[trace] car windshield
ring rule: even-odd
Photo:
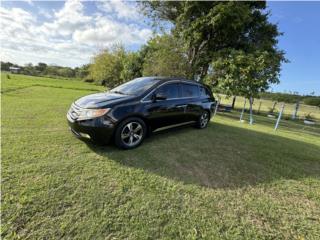
[[[121,85],[111,90],[110,91],[110,92],[115,93],[129,95],[139,95],[143,93],[150,88],[159,81],[158,79],[150,78],[144,77],[146,78],[137,78]]]

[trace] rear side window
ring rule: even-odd
[[[163,95],[167,97],[167,99],[175,98],[179,98],[179,84],[175,83],[171,83],[173,84],[166,84],[160,87],[156,91],[157,94],[159,94]]]
[[[201,97],[205,97],[210,98],[211,96],[211,95],[208,89],[204,87],[200,87],[200,95]]]
[[[198,97],[199,95],[199,89],[197,85],[186,84],[182,84],[182,97]]]

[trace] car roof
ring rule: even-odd
[[[172,81],[181,81],[192,84],[202,85],[201,83],[196,81],[183,78],[179,77],[170,77],[154,76],[156,77],[151,77],[149,78],[153,78],[161,81],[162,83]]]

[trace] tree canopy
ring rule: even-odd
[[[183,1],[179,2],[163,1],[148,1],[140,3],[142,8],[146,15],[153,19],[155,25],[164,22],[169,22],[174,25],[172,32],[177,39],[182,39],[186,49],[187,58],[192,77],[196,79],[204,80],[207,75],[214,70],[214,62],[230,54],[234,57],[237,52],[242,55],[249,54],[254,54],[268,52],[268,56],[277,67],[272,68],[276,76],[279,72],[281,62],[285,60],[283,52],[277,49],[277,38],[280,34],[276,25],[269,22],[268,19],[269,13],[265,11],[266,5],[265,1],[249,2],[209,2]],[[220,76],[219,80],[222,80]]]
[[[181,77],[188,77],[188,66],[187,59],[185,55],[180,41],[176,39],[171,35],[167,34],[161,35],[163,36],[158,36],[152,39],[147,43],[145,51],[146,51],[144,64],[143,65],[143,75],[148,76],[158,76]]]
[[[227,95],[240,95],[248,98],[257,96],[259,92],[263,92],[267,90],[270,84],[275,84],[279,82],[278,75],[280,70],[279,61],[275,56],[269,56],[273,54],[266,51],[255,51],[247,53],[241,50],[227,50],[224,54],[220,53],[216,59],[215,57],[212,63],[214,71],[211,77],[218,82],[218,86],[224,90]]]
[[[123,80],[121,77],[121,73],[123,69],[123,60],[126,54],[123,46],[118,46],[118,45],[111,48],[107,48],[103,50],[95,56],[92,63],[89,68],[89,76],[97,82],[98,82],[109,87],[113,87],[123,82]]]

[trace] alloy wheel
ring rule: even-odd
[[[205,112],[201,115],[200,120],[200,127],[202,128],[206,127],[207,124],[209,120],[209,114],[206,112]]]
[[[143,128],[139,122],[128,122],[123,128],[121,132],[121,139],[126,146],[132,147],[138,144],[139,144],[143,137]]]

